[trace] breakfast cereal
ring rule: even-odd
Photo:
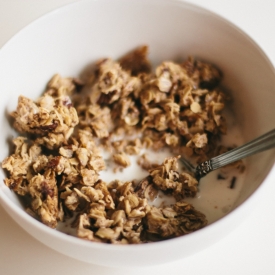
[[[50,80],[43,95],[35,101],[20,95],[16,110],[10,114],[14,120],[14,128],[21,134],[13,140],[14,150],[2,163],[2,167],[8,172],[4,182],[9,188],[25,199],[27,212],[49,227],[56,228],[57,224],[73,218],[72,226],[76,228],[78,237],[92,241],[111,243],[132,244],[156,241],[184,235],[204,227],[208,223],[205,215],[186,202],[185,198],[194,197],[199,189],[198,182],[190,172],[181,170],[178,163],[180,156],[191,158],[195,162],[201,162],[217,154],[218,142],[221,135],[226,133],[226,122],[222,114],[227,97],[218,86],[223,74],[215,66],[190,57],[183,62],[164,61],[152,72],[150,63],[147,58],[148,47],[142,46],[117,61],[107,58],[98,61],[92,73],[82,78],[63,78],[57,74]],[[111,156],[108,161],[113,163],[115,171],[131,166],[131,156],[137,156],[139,165],[149,173],[142,181],[136,181],[134,174],[132,181],[121,182],[115,175],[111,182],[104,182],[101,178],[101,172],[110,168],[101,151],[109,152]],[[152,163],[143,151],[150,150],[156,152],[168,147],[173,156],[167,158],[161,163]],[[160,191],[176,200],[174,204],[156,206],[151,203]]]

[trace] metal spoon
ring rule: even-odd
[[[274,129],[259,137],[239,147],[233,149],[229,151],[204,162],[195,167],[182,157],[181,160],[184,165],[190,172],[194,173],[197,180],[199,180],[206,175],[211,172],[222,167],[234,162],[252,155],[275,147],[275,129]]]

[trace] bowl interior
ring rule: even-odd
[[[0,159],[3,160],[9,153],[8,139],[16,134],[11,128],[7,120],[7,114],[16,108],[17,100],[20,93],[35,100],[41,93],[47,82],[53,74],[58,73],[64,76],[78,76],[84,68],[100,58],[105,57],[117,58],[132,49],[143,44],[148,45],[150,50],[150,60],[155,64],[165,60],[182,60],[191,55],[197,58],[215,63],[224,73],[223,85],[230,91],[236,123],[240,125],[245,142],[273,128],[274,124],[271,118],[275,115],[275,110],[272,102],[275,102],[275,77],[273,68],[267,58],[254,42],[238,29],[223,19],[205,10],[180,1],[153,0],[132,0],[102,0],[100,1],[81,1],[65,7],[47,15],[31,24],[20,32],[0,50],[0,88],[1,92],[0,113],[0,125],[2,133],[0,137]],[[235,206],[241,204],[259,187],[274,163],[274,151],[269,151],[247,159],[247,170],[246,181]],[[3,184],[4,173],[1,169],[0,180],[0,199],[16,204],[20,209],[21,205],[16,197]]]

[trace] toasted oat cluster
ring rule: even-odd
[[[190,58],[180,63],[168,61],[161,64],[152,72],[150,63],[147,58],[148,47],[143,46],[116,61],[108,58],[97,62],[92,72],[79,78],[63,78],[56,74],[49,82],[43,95],[36,102],[20,95],[17,108],[11,115],[14,119],[14,128],[21,134],[13,140],[14,148],[13,153],[2,162],[2,166],[8,173],[5,183],[8,187],[24,198],[28,213],[54,229],[59,222],[63,222],[73,217],[72,226],[76,227],[78,237],[96,242],[119,243],[141,243],[161,240],[183,235],[204,227],[207,223],[206,217],[183,199],[187,197],[194,197],[198,191],[198,183],[194,176],[178,168],[179,154],[191,158],[198,163],[214,155],[217,150],[220,135],[226,133],[226,123],[221,113],[224,107],[226,97],[218,86],[222,76],[220,71],[213,65]],[[100,176],[101,171],[108,169],[102,154],[102,150],[108,151],[112,157],[111,161],[115,164],[117,169],[122,170],[132,165],[130,156],[137,155],[139,166],[148,171],[148,176],[137,182],[134,176],[132,181],[122,182],[114,176],[113,182],[104,182]],[[161,163],[151,163],[143,150],[151,150],[157,152],[164,148],[169,148],[174,156],[166,159]],[[175,198],[174,205],[161,205],[157,208],[152,202],[160,192]]]

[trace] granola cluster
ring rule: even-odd
[[[9,173],[4,181],[7,186],[25,199],[27,211],[46,225],[56,229],[58,223],[74,217],[72,225],[77,228],[77,237],[93,241],[112,243],[141,243],[166,239],[187,234],[203,227],[207,224],[206,216],[184,201],[185,197],[194,197],[198,190],[198,183],[194,176],[178,168],[179,155],[189,156],[196,162],[201,162],[214,154],[221,134],[226,134],[226,123],[221,113],[224,107],[226,96],[218,87],[222,74],[214,65],[189,58],[181,64],[169,61],[161,63],[152,73],[150,63],[147,58],[147,47],[143,46],[128,54],[117,61],[110,59],[103,59],[97,62],[92,73],[80,79],[66,78],[56,75],[50,80],[43,95],[36,102],[20,95],[17,108],[11,115],[14,119],[14,128],[21,134],[13,140],[14,150],[2,163],[2,167]],[[101,171],[108,169],[102,154],[103,148],[111,154],[113,163],[120,169],[124,169],[132,165],[130,156],[137,155],[139,166],[148,171],[148,176],[139,182],[135,180],[124,182],[114,178],[112,182],[104,182],[100,177]],[[168,147],[175,156],[165,159],[162,164],[150,162],[143,150],[157,151]],[[155,206],[153,202],[160,192],[175,198],[175,204]]]

